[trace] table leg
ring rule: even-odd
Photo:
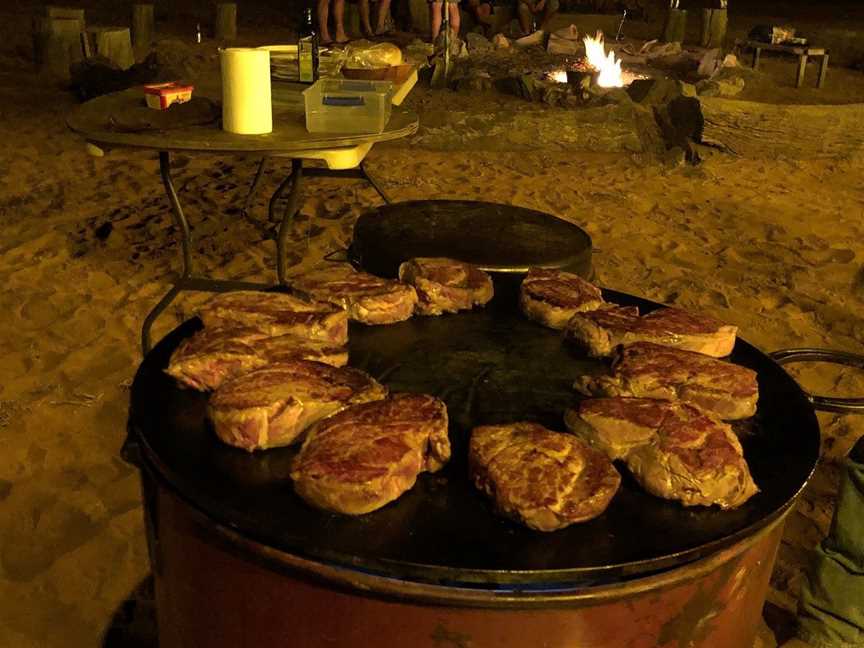
[[[799,62],[796,80],[796,88],[802,87],[805,74],[808,57],[805,53],[799,56]]]
[[[389,205],[393,202],[376,179],[375,176],[370,173],[364,161],[360,165],[360,169],[364,178],[366,179],[379,194],[384,201]]]
[[[277,257],[276,261],[278,281],[283,286],[286,282],[286,246],[291,224],[299,208],[299,202],[302,184],[303,168],[302,159],[292,159],[292,173],[285,178],[271,198],[269,205],[270,220],[274,220],[277,202],[282,196],[290,184],[291,188],[288,198],[288,202],[283,213],[277,237]]]
[[[761,52],[761,48],[755,47],[754,49],[752,63],[752,69],[757,70],[760,62]]]
[[[250,206],[258,187],[269,159],[266,156],[261,159],[252,184],[246,197],[241,212],[244,218],[248,218],[248,213]]]
[[[191,255],[191,233],[170,175],[170,155],[168,151],[159,152],[160,171],[164,187],[172,208],[172,212],[181,234],[182,262],[180,277],[171,288],[147,315],[142,326],[141,339],[142,350],[145,355],[151,348],[150,330],[153,323],[174,299],[182,288],[182,284],[189,278],[192,270]]]
[[[827,53],[823,55],[820,66],[819,76],[817,82],[817,88],[822,88],[824,84],[827,74],[829,55]]]

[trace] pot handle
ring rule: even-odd
[[[847,352],[814,348],[797,348],[779,350],[768,354],[772,359],[780,365],[797,362],[807,362],[818,361],[844,365],[864,369],[864,356]],[[864,398],[842,398],[823,396],[811,394],[805,391],[804,393],[806,397],[816,410],[839,413],[850,414],[855,413],[864,414]]]

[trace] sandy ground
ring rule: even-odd
[[[129,383],[139,362],[138,335],[143,316],[168,287],[179,264],[174,231],[153,155],[115,152],[104,158],[87,157],[81,141],[64,128],[63,117],[75,104],[70,95],[21,70],[18,56],[0,55],[0,228],[0,438],[4,446],[0,465],[0,645],[21,647],[99,646],[116,612],[121,626],[137,623],[126,601],[149,574],[137,474],[118,457],[124,435]],[[490,200],[536,208],[581,225],[594,237],[596,278],[600,285],[706,312],[739,326],[743,337],[765,350],[806,345],[864,352],[864,160],[807,161],[712,158],[695,168],[648,163],[641,157],[538,150],[457,152],[420,148],[404,141],[374,149],[368,161],[396,200],[446,197]],[[255,165],[254,159],[178,157],[176,183],[193,227],[200,270],[233,278],[272,280],[275,246],[267,236],[265,197],[280,180],[277,167],[268,173],[250,223],[238,213]],[[836,492],[837,462],[864,431],[864,417],[820,415],[824,439],[824,461],[789,523],[772,582],[769,617],[781,639],[795,602],[806,553],[826,533]],[[313,179],[293,234],[288,263],[295,273],[317,264],[327,252],[346,246],[356,216],[379,203],[376,193],[359,182]],[[801,376],[808,389],[835,394],[864,395],[864,374],[817,365]],[[156,325],[156,338],[192,314],[201,296],[183,296]],[[441,105],[420,89],[412,99],[417,106]],[[108,635],[116,646],[138,645],[122,632]],[[494,103],[497,99],[479,96],[463,102]]]

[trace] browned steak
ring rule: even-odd
[[[636,307],[617,307],[610,309],[576,313],[567,325],[567,337],[589,350],[589,354],[596,357],[609,356],[617,345],[645,341],[722,358],[732,352],[738,328],[706,316],[692,314],[676,308],[661,308],[640,317]]]
[[[328,342],[335,346],[347,344],[348,339],[347,324],[347,315],[344,310],[327,303],[317,303],[292,295],[281,293],[253,291],[235,291],[216,295],[203,306],[199,314],[206,328],[247,327],[258,329],[268,336],[291,335]]]
[[[531,319],[554,329],[564,329],[568,322],[577,312],[598,310],[607,306],[602,297],[600,289],[575,274],[553,269],[531,268],[522,283],[520,291],[520,305],[524,314]]]
[[[375,510],[396,499],[414,486],[419,472],[436,472],[450,459],[446,404],[433,396],[414,394],[398,394],[384,400],[349,407],[312,427],[292,467],[291,474],[296,492],[313,506],[345,514],[358,515]]]
[[[208,407],[208,412],[216,433],[223,442],[249,451],[287,445],[299,440],[310,425],[352,404],[382,399],[387,396],[387,390],[370,376],[359,370],[347,367],[337,368],[317,362],[299,360],[257,369],[239,376],[223,384],[211,397]]]
[[[402,321],[411,317],[417,302],[417,296],[414,288],[399,282],[380,278],[370,274],[356,271],[349,266],[333,264],[332,267],[298,276],[292,280],[292,288],[314,299],[338,305],[346,309],[350,319],[368,324],[387,324]]]
[[[261,367],[266,363],[254,350],[252,346],[253,340],[266,335],[259,330],[246,327],[205,328],[186,339],[176,348],[165,371],[185,386],[202,391],[214,390],[227,380],[242,373]]]
[[[565,415],[566,427],[614,459],[622,458],[640,485],[652,495],[681,502],[686,506],[715,504],[725,509],[739,507],[759,490],[753,481],[739,441],[730,426],[685,403],[637,398],[607,398],[582,401],[577,409],[568,410]]]
[[[499,513],[540,531],[551,531],[594,518],[604,512],[620,485],[620,476],[607,457],[573,436],[551,431],[538,424],[523,422],[506,425],[482,426],[472,430],[469,451],[469,470],[475,485],[492,498]]]
[[[722,419],[732,420],[747,418],[755,414],[758,397],[757,374],[750,369],[698,353],[676,349],[648,342],[638,342],[616,348],[609,374],[600,376],[583,376],[577,379],[574,388],[588,396],[612,396],[635,397],[684,401]]]
[[[494,293],[492,280],[489,275],[471,264],[445,258],[416,258],[400,264],[398,273],[400,281],[413,286],[418,295],[417,312],[423,315],[439,315],[446,312],[454,312],[471,309],[476,305],[484,305],[492,299]]]
[[[348,360],[347,346],[334,346],[329,343],[316,340],[309,340],[289,335],[270,337],[255,328],[205,328],[182,342],[172,355],[166,372],[187,387],[204,391],[217,389],[222,383],[241,374],[270,364],[295,360],[313,360],[334,366],[344,366]]]

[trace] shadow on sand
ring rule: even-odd
[[[154,585],[153,575],[148,575],[130,594],[128,598],[118,607],[104,633],[100,648],[158,648]]]

